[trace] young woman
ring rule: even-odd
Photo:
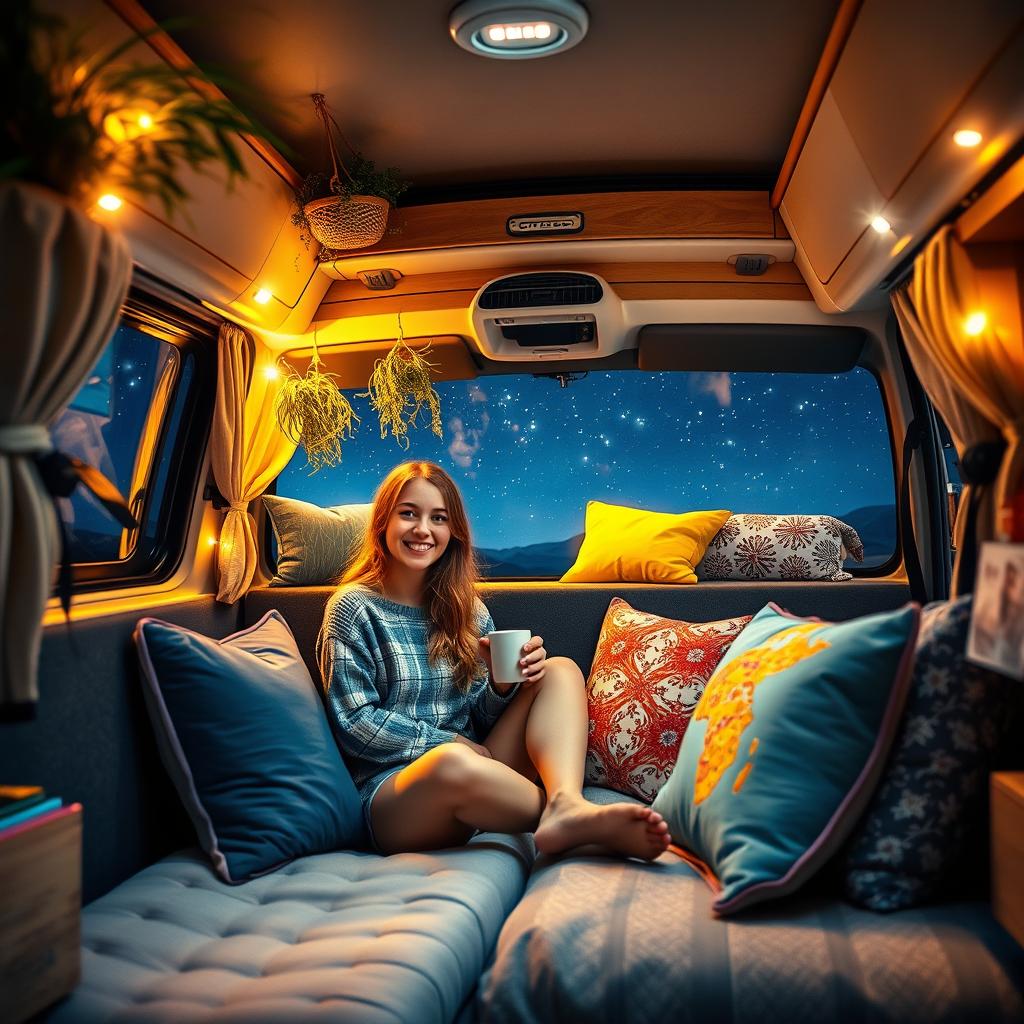
[[[572,660],[546,657],[541,637],[532,637],[522,650],[523,682],[506,686],[491,681],[488,633],[494,628],[490,615],[475,594],[476,572],[468,522],[458,488],[444,470],[431,462],[408,462],[391,470],[376,494],[364,543],[327,607],[317,649],[331,725],[360,793],[372,843],[383,854],[464,844],[476,830],[507,832],[534,831],[537,848],[549,854],[592,844],[623,855],[651,859],[663,852],[669,843],[667,824],[647,806],[624,803],[596,806],[581,796],[588,718],[583,676]]]

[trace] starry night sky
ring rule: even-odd
[[[69,406],[50,430],[57,448],[99,469],[127,497],[131,485],[135,459],[156,382],[166,361],[177,358],[173,346],[122,322],[105,349],[102,356]],[[88,561],[117,558],[121,527],[84,487],[77,487],[70,498],[59,501],[62,518],[72,531],[72,543],[75,560]]]
[[[843,375],[595,372],[561,390],[557,381],[515,374],[436,384],[446,433],[442,441],[423,428],[410,430],[410,449],[402,450],[393,438],[380,439],[377,418],[367,400],[346,392],[362,422],[353,438],[343,443],[342,465],[310,476],[301,447],[278,481],[277,493],[324,505],[369,501],[388,469],[410,457],[435,460],[453,475],[465,498],[477,547],[503,548],[564,539],[583,530],[586,501],[592,499],[668,512],[723,508],[738,512],[842,514],[864,506],[893,504],[894,488],[889,438],[878,385],[868,372],[859,368]]]

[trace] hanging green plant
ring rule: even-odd
[[[431,384],[431,365],[424,357],[429,351],[429,344],[416,352],[405,343],[399,315],[398,339],[385,357],[376,361],[365,393],[361,393],[358,397],[369,397],[372,405],[379,415],[381,438],[385,438],[389,429],[402,448],[409,448],[408,428],[417,425],[417,418],[425,405],[430,411],[432,432],[440,439],[442,432],[439,397]]]
[[[282,361],[289,372],[281,384],[275,403],[275,412],[279,430],[295,444],[301,444],[305,452],[308,466],[313,466],[310,477],[325,467],[337,467],[342,461],[341,441],[354,433],[354,424],[361,421],[340,389],[337,375],[320,371],[322,365],[314,338],[313,357],[305,375],[301,375],[287,363]]]

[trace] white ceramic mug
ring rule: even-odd
[[[524,679],[524,669],[518,664],[523,655],[523,647],[532,637],[531,631],[524,629],[491,631],[488,635],[490,646],[494,682],[502,683],[514,683]]]

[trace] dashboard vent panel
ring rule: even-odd
[[[603,292],[600,282],[589,275],[573,273],[537,273],[519,275],[494,282],[485,289],[479,300],[479,308],[489,310],[530,308],[550,306],[570,306],[594,304],[601,300]]]

